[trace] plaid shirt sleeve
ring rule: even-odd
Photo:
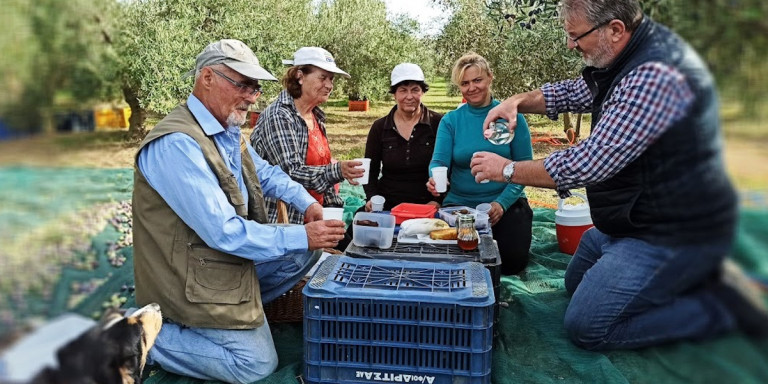
[[[683,74],[674,68],[658,62],[651,62],[639,66],[622,79],[604,103],[602,115],[587,139],[572,147],[552,154],[545,159],[544,166],[557,185],[557,190],[562,198],[571,194],[567,190],[600,182],[613,176],[638,157],[675,123],[684,117],[690,108],[695,97]],[[581,105],[585,96],[581,95],[583,79],[550,85],[544,92],[548,111],[550,105],[565,106]],[[577,92],[576,101],[562,100],[570,89]]]
[[[546,116],[553,120],[557,120],[560,113],[568,112],[575,113],[588,113],[591,111],[592,97],[591,93],[585,81],[581,77],[573,80],[566,80],[555,84],[547,83],[541,89],[544,95],[546,106]]]
[[[294,180],[303,185],[305,188],[323,192],[324,197],[341,202],[341,199],[332,192],[335,184],[343,180],[340,163],[321,166],[306,166],[306,148],[308,144],[308,135],[305,123],[293,109],[284,104],[269,108],[262,113],[251,137],[255,144],[255,149],[264,159],[273,164],[278,165]],[[281,94],[278,101],[285,96]],[[254,141],[256,135],[261,136]]]

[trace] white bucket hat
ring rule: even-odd
[[[391,86],[394,86],[404,81],[413,81],[424,82],[425,80],[424,74],[422,70],[418,65],[411,63],[401,63],[394,67],[391,74]]]
[[[293,60],[282,60],[282,64],[295,66],[304,65],[312,65],[330,72],[337,73],[349,78],[350,75],[337,67],[333,56],[325,49],[318,47],[302,47],[294,53],[294,57]]]
[[[204,67],[219,64],[223,64],[234,70],[244,76],[252,79],[278,81],[273,75],[260,66],[257,58],[253,52],[246,44],[241,41],[233,39],[224,39],[210,44],[197,56],[195,69],[186,73],[186,76],[191,76]]]

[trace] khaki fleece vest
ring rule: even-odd
[[[136,292],[136,301],[139,307],[155,301],[159,304],[165,317],[179,323],[193,327],[233,329],[249,329],[261,326],[264,322],[259,283],[256,275],[253,261],[224,253],[208,247],[194,231],[185,224],[149,184],[135,162],[133,202],[134,258]],[[255,166],[241,138],[243,174],[250,201],[247,208],[234,176],[219,153],[212,138],[206,135],[186,106],[182,104],[159,122],[143,141],[136,156],[150,142],[167,134],[179,132],[189,135],[198,143],[208,164],[219,180],[219,185],[238,215],[262,223],[267,222],[261,185],[255,171]],[[189,196],[189,199],[200,199],[206,196]],[[171,168],[175,164],[162,164]]]

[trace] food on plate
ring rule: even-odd
[[[354,224],[359,226],[378,227],[379,225],[379,223],[375,221],[371,220],[364,219],[362,220],[358,220],[354,222]]]
[[[469,214],[470,212],[466,209],[459,209],[461,210],[452,211],[451,214],[458,216],[458,215],[463,214]]]
[[[411,236],[422,234],[426,235],[435,230],[450,228],[449,224],[443,220],[432,218],[418,218],[414,219],[409,219],[402,222],[400,226],[400,230],[404,235]]]
[[[434,240],[457,240],[457,232],[456,228],[448,228],[446,229],[434,230],[429,233],[429,237]]]

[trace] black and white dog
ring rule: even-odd
[[[31,384],[57,383],[78,384],[139,384],[149,351],[153,345],[162,325],[162,317],[159,305],[152,303],[138,310],[126,317],[116,312],[106,315],[102,321],[57,351],[58,368],[47,368],[36,375]]]

